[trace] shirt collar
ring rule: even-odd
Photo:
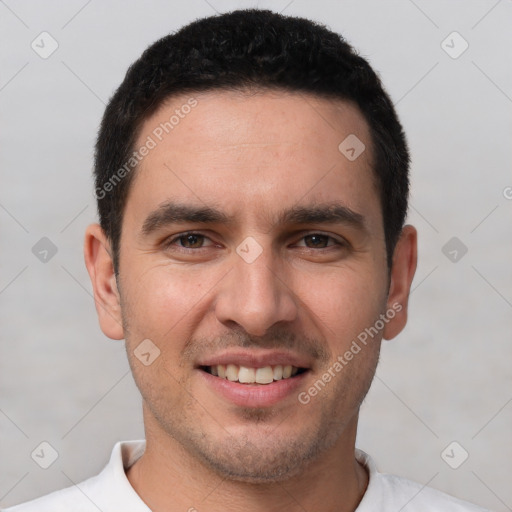
[[[135,491],[131,485],[126,475],[126,471],[143,455],[146,445],[145,440],[135,440],[115,443],[109,463],[98,477],[104,482],[105,490],[105,495],[111,494],[114,488],[119,489],[115,494],[115,504],[117,509],[128,509],[132,512],[151,512],[149,508]],[[374,510],[374,505],[378,502],[379,492],[379,481],[377,468],[372,458],[365,452],[356,448],[355,453],[356,460],[363,465],[369,475],[368,485],[364,495],[355,512],[368,512]]]

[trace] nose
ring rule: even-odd
[[[249,334],[255,336],[262,336],[275,324],[282,322],[291,322],[297,317],[297,300],[287,281],[283,266],[272,253],[271,248],[264,248],[260,255],[252,262],[247,261],[237,253],[233,254],[233,268],[221,282],[215,306],[216,317],[221,323],[232,326],[234,322]]]

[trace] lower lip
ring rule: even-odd
[[[243,384],[214,376],[202,370],[198,370],[207,385],[225,399],[234,404],[243,407],[251,407],[258,408],[272,406],[291,396],[297,398],[299,389],[305,377],[310,372],[306,371],[291,378],[279,380],[272,383],[263,385]]]

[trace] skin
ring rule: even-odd
[[[194,95],[199,104],[141,161],[129,193],[124,214],[118,279],[113,271],[111,245],[98,225],[90,225],[85,236],[85,260],[92,282],[101,329],[109,338],[125,340],[133,375],[142,395],[147,444],[146,453],[126,472],[131,485],[153,511],[217,510],[274,511],[280,510],[353,511],[364,494],[369,476],[353,457],[359,408],[371,383],[378,360],[381,338],[394,338],[406,325],[408,297],[416,266],[416,229],[406,225],[395,249],[391,271],[387,266],[381,207],[372,168],[372,153],[368,126],[358,109],[349,103],[284,92],[237,93],[216,91]],[[307,391],[348,350],[353,340],[397,303],[402,307],[384,327],[307,405],[299,403],[296,392],[268,407],[245,407],[233,404],[207,384],[196,364],[219,351],[243,347],[254,352],[284,348],[306,360],[309,368],[296,391]],[[167,200],[200,207],[213,206],[233,218],[229,224],[190,222],[164,225],[146,236],[141,232],[145,219]],[[349,223],[282,224],[276,221],[279,212],[298,205],[308,206],[336,202],[363,216],[362,226]],[[174,97],[143,124],[137,147],[189,97]],[[349,161],[337,147],[350,134],[355,134],[367,148],[355,161]],[[150,339],[161,354],[147,367],[133,353],[143,339]],[[248,237],[255,239],[263,252],[250,264],[235,249]],[[203,236],[192,240],[175,238],[191,229]]]

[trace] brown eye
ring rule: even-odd
[[[191,250],[205,249],[215,244],[206,236],[200,233],[192,232],[183,232],[185,233],[178,234],[170,238],[163,242],[163,247],[167,250],[179,250],[184,251]]]
[[[179,240],[182,247],[192,249],[197,248],[201,248],[203,245],[205,237],[199,234],[188,234],[177,237],[175,240]]]
[[[304,235],[301,239],[301,243],[297,244],[298,245],[304,247],[316,249],[322,249],[334,246],[344,246],[345,244],[331,236],[325,234],[319,233],[311,233],[313,234]]]
[[[311,234],[313,235],[308,235],[303,238],[306,242],[306,246],[312,248],[324,248],[328,246],[328,244],[330,237],[326,235],[316,234]]]

